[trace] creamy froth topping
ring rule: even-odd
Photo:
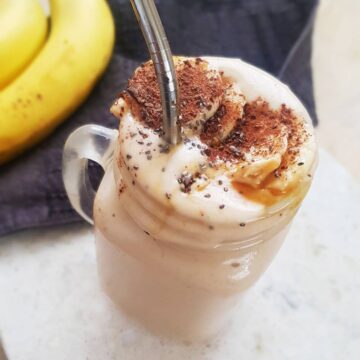
[[[214,115],[223,97],[224,87],[219,71],[210,67],[209,63],[199,58],[193,59],[187,59],[175,58],[174,62],[180,91],[180,120],[184,128],[190,127],[195,130],[201,129],[202,123]],[[152,62],[147,62],[139,67],[129,81],[126,93],[131,95],[127,99],[131,103],[135,116],[148,126],[156,130],[161,129],[162,119],[162,111],[159,88],[157,83],[155,71]]]
[[[111,110],[120,120],[118,155],[120,171],[127,185],[138,186],[150,197],[190,216],[216,218],[233,222],[235,218],[247,220],[265,213],[270,206],[287,201],[292,197],[301,199],[308,186],[315,157],[315,142],[310,118],[302,104],[288,88],[270,75],[238,59],[210,58],[175,58],[175,65],[178,79],[180,96],[180,120],[182,127],[183,141],[171,150],[161,137],[162,110],[155,72],[151,62],[145,63],[136,70],[126,89],[114,104]]]

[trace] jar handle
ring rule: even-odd
[[[88,173],[88,160],[92,160],[98,164],[106,171],[113,158],[115,141],[118,135],[118,131],[93,124],[81,126],[70,134],[64,145],[62,164],[62,173],[64,185],[71,204],[78,214],[84,218],[88,223],[93,224],[93,204],[96,193],[91,185]]]

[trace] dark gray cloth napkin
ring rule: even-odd
[[[313,20],[317,1],[313,0],[158,0],[156,3],[170,42],[174,54],[187,55],[217,55],[231,57],[239,57],[274,74],[290,85],[293,90],[304,102],[316,123],[310,60],[311,56],[311,40]],[[84,104],[46,140],[8,165],[0,167],[0,235],[23,229],[77,222],[82,220],[71,207],[62,184],[61,168],[62,148],[67,137],[75,128],[88,123],[98,123],[108,127],[117,127],[117,123],[109,113],[109,108],[117,93],[125,87],[128,78],[139,63],[148,57],[146,48],[128,0],[109,0],[116,21],[117,37],[114,53],[110,64],[103,77]]]

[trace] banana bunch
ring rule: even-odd
[[[50,0],[51,18],[51,27],[49,35],[46,40],[47,20],[39,5],[38,0],[0,0],[0,164],[4,163],[40,140],[48,134],[84,101],[109,62],[114,42],[114,24],[110,10],[105,0]],[[1,90],[1,84],[9,84]],[[8,20],[11,14],[13,20]],[[7,35],[2,33],[7,30]]]

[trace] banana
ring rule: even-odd
[[[20,76],[0,93],[0,164],[9,160],[40,140],[49,133],[84,101],[108,63],[112,52],[114,41],[114,22],[109,8],[105,0],[50,0],[52,24],[49,39],[43,48],[34,60]]]
[[[30,62],[43,45],[46,38],[48,25],[46,16],[38,0],[0,0],[0,90],[4,87],[20,74],[23,70]]]

